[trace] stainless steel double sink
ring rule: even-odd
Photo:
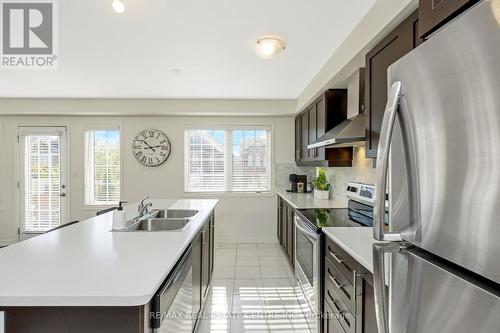
[[[181,231],[185,229],[190,222],[196,215],[199,211],[195,210],[173,209],[162,209],[160,210],[155,210],[141,218],[136,220],[132,220],[132,222],[124,231],[130,232],[133,231],[144,231],[148,232],[165,231]]]

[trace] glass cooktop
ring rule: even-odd
[[[371,227],[372,225],[372,218],[352,209],[325,209],[322,208],[318,209],[299,209],[298,211],[307,221],[313,227],[320,229],[324,227],[364,227],[362,226]]]

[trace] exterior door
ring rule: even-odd
[[[45,232],[64,223],[67,223],[68,207],[66,164],[66,127],[20,127],[18,135],[19,143],[19,239],[24,240]]]

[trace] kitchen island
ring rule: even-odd
[[[213,215],[217,200],[151,200],[153,209],[191,209],[199,211],[182,231],[138,232],[111,232],[112,213],[96,216],[71,226],[35,237],[0,250],[0,312],[5,322],[5,332],[147,332],[150,328],[149,322],[150,302],[167,278],[179,259]],[[124,208],[129,219],[137,216],[137,203]]]

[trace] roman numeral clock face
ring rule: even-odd
[[[133,139],[133,153],[136,159],[142,164],[146,166],[153,167],[159,166],[167,160],[171,151],[171,145],[169,140],[165,133],[159,130],[153,129],[149,129],[141,132]]]

